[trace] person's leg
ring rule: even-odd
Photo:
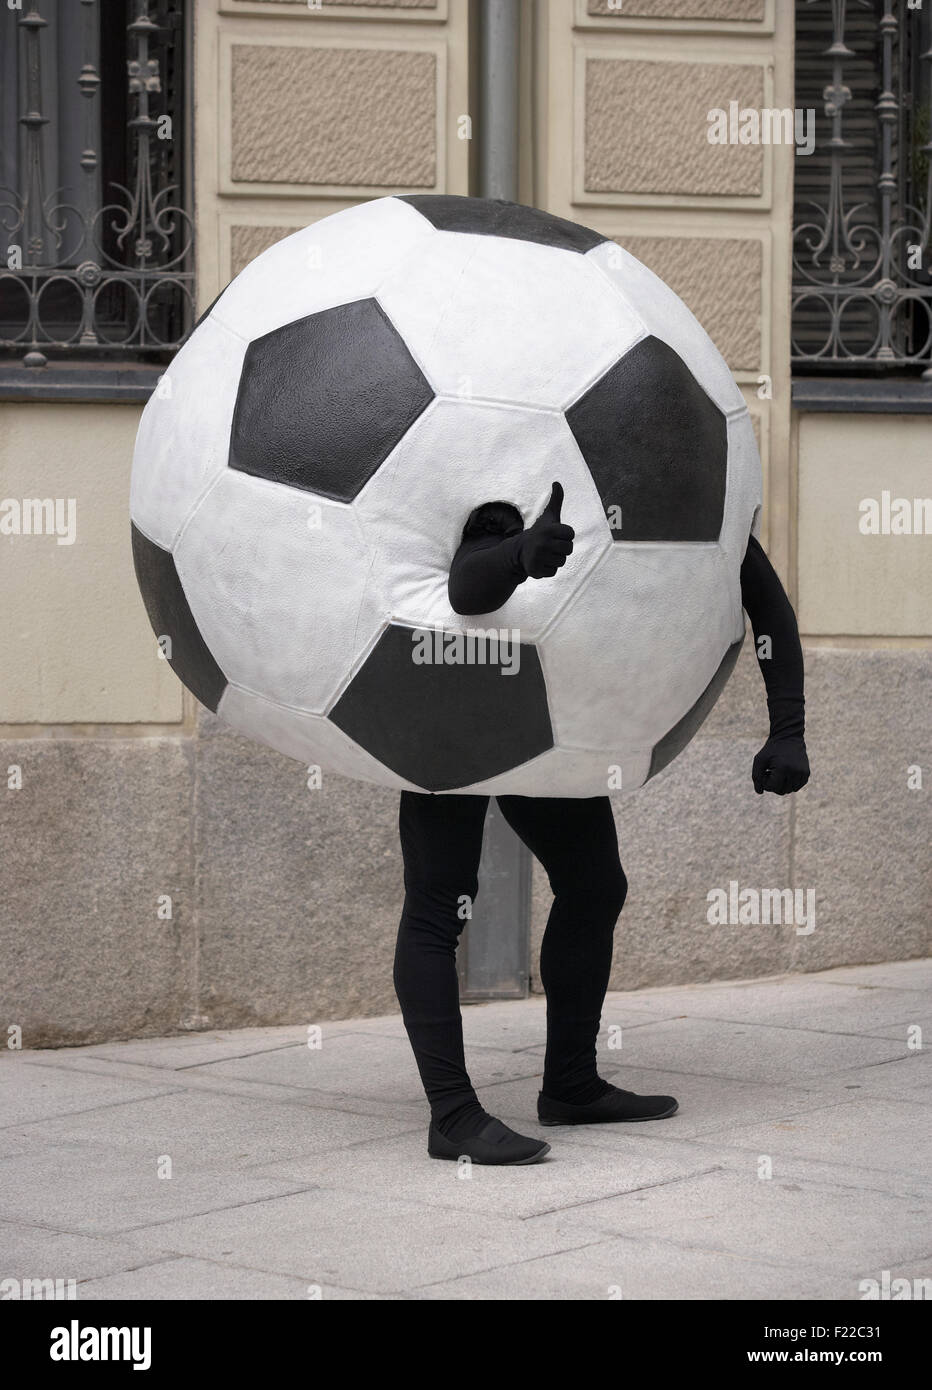
[[[554,898],[541,946],[540,973],[547,999],[547,1040],[539,1116],[546,1123],[592,1123],[660,1118],[675,1112],[676,1100],[665,1096],[640,1097],[612,1086],[598,1076],[596,1050],[602,1008],[611,969],[614,927],[627,895],[627,881],[620,862],[614,818],[609,798],[532,798],[505,796],[496,798],[506,819],[546,870]]]
[[[596,1043],[611,966],[614,928],[625,899],[628,884],[620,862],[615,825],[609,798],[532,798],[504,796],[497,798],[502,813],[546,870],[554,898],[541,946],[540,975],[547,998],[547,1039],[543,1083],[543,1093],[556,1099],[585,1103],[604,1093],[607,1085],[597,1076]]]
[[[533,1164],[550,1150],[545,1142],[516,1133],[482,1109],[466,1070],[455,955],[459,938],[476,897],[487,797],[463,795],[438,796],[404,791],[401,797],[399,824],[404,863],[405,901],[398,934],[394,966],[394,981],[405,1024],[431,1110],[428,1150],[432,1157],[454,1159],[464,1156],[482,1164]]]
[[[459,938],[467,919],[467,905],[475,901],[488,797],[465,795],[433,795],[402,791],[398,825],[404,864],[405,898],[394,959],[394,984],[435,1125],[450,1138],[474,1127],[475,1121],[484,1114],[466,1071],[455,955]]]

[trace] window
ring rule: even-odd
[[[7,363],[34,369],[63,362],[91,364],[166,363],[191,329],[194,316],[193,236],[185,130],[184,14],[179,4],[166,0],[24,0],[21,10],[3,9],[0,114],[0,351]]]
[[[918,8],[902,0],[796,0],[796,106],[816,111],[816,145],[812,155],[796,157],[792,305],[792,362],[805,373],[917,373],[932,366],[932,289],[930,235],[930,85],[932,81],[932,4]]]

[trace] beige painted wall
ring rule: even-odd
[[[5,499],[50,499],[66,506],[73,498],[74,544],[60,543],[56,535],[0,535],[4,600],[0,614],[0,647],[5,654],[0,692],[0,726],[138,723],[176,724],[183,718],[182,687],[158,652],[135,581],[130,544],[129,509],[130,460],[141,408],[124,405],[9,403],[0,405],[0,495]]]
[[[883,495],[910,500],[910,513],[919,525],[914,499],[928,499],[932,525],[932,423],[928,415],[856,414],[800,414],[798,425],[799,506],[798,549],[798,615],[802,633],[816,635],[932,637],[932,534],[865,534],[861,529],[861,503],[870,498],[881,504]]]

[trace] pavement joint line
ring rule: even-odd
[[[146,1260],[134,1266],[111,1271],[106,1274],[87,1275],[76,1279],[76,1285],[79,1287],[84,1284],[107,1278],[119,1277],[137,1272],[138,1270],[148,1268],[171,1261],[178,1257],[169,1253],[150,1260]]]
[[[684,1174],[655,1183],[619,1192],[609,1192],[585,1201],[568,1203],[567,1205],[521,1215],[514,1215],[484,1208],[476,1211],[438,1198],[433,1194],[427,1197],[406,1194],[401,1195],[393,1194],[393,1204],[418,1208],[428,1212],[440,1211],[474,1220],[478,1219],[493,1220],[504,1226],[530,1221],[542,1216],[559,1216],[583,1206],[597,1203],[621,1196],[627,1196],[636,1192],[680,1182],[715,1171],[715,1168]],[[362,1199],[371,1190],[369,1186],[338,1186],[322,1181],[307,1190]]]
[[[858,1192],[873,1192],[906,1201],[919,1200],[928,1203],[930,1199],[929,1195],[921,1191],[903,1190],[900,1185],[871,1187],[861,1184],[849,1183],[828,1174],[815,1176],[789,1172],[776,1175],[772,1181],[796,1181],[818,1187],[830,1187]],[[901,1179],[907,1184],[917,1182],[917,1174],[892,1170],[868,1168],[849,1165],[847,1171],[864,1174],[868,1179],[875,1178],[879,1181],[885,1178]],[[716,1150],[722,1161],[716,1167],[725,1172],[732,1174],[736,1171],[728,1159],[740,1155],[759,1154],[760,1145],[745,1147],[735,1145],[726,1150]],[[831,1168],[836,1166],[832,1160],[815,1159],[798,1154],[778,1155],[784,1162]]]
[[[840,1029],[820,1028],[801,1023],[795,1024],[780,1023],[764,1019],[735,1019],[713,1015],[679,1015],[674,1018],[653,1021],[657,1023],[685,1019],[693,1023],[697,1022],[722,1023],[751,1029],[771,1028],[789,1032],[812,1032],[821,1036],[862,1038],[877,1041],[897,1041],[874,1033],[867,1033]],[[640,1024],[626,1026],[624,1031],[628,1031],[650,1025]],[[880,1024],[881,1027],[896,1026],[900,1020],[893,1020],[886,1024]],[[907,1026],[916,1020],[905,1019],[902,1025]]]
[[[694,1138],[698,1140],[703,1137],[736,1128],[753,1127],[757,1125],[774,1124],[800,1117],[813,1115],[823,1110],[835,1108],[841,1105],[855,1103],[858,1098],[853,1096],[837,1101],[827,1101],[826,1097],[812,1091],[811,1095],[816,1102],[813,1106],[782,1113],[778,1115],[736,1122],[726,1121],[695,1133]]]
[[[304,1099],[309,1090],[318,1095],[332,1095],[335,1100],[341,1099],[341,1092],[324,1093],[314,1088],[305,1088],[267,1080],[258,1081],[250,1078],[230,1077],[225,1079],[243,1087],[254,1088],[274,1087],[278,1090],[294,1092],[291,1099],[261,1094],[257,1095],[255,1089],[236,1090],[208,1081],[202,1087],[187,1081],[182,1085],[154,1091],[152,1095],[136,1097],[133,1101],[147,1101],[161,1095],[181,1094],[196,1095],[205,1092],[209,1094],[234,1098],[263,1100],[271,1104],[294,1104],[301,1108],[333,1110],[337,1113],[357,1114],[370,1118],[384,1118],[383,1114],[367,1115],[366,1111],[354,1111],[338,1105],[328,1106]],[[360,1096],[351,1098],[366,1104],[385,1105],[390,1117],[392,1107],[423,1103],[423,1096],[390,1100]],[[79,1066],[58,1068],[66,1071],[114,1079],[114,1072]],[[19,1125],[40,1123],[44,1121],[20,1121],[8,1126],[0,1126],[0,1131]],[[69,1111],[46,1119],[66,1118],[70,1114],[87,1113],[86,1111]],[[134,1103],[129,1101],[115,1101],[99,1107],[88,1107],[89,1110],[115,1105]],[[116,1067],[127,1065],[133,1066],[142,1065],[114,1060],[112,1065]],[[51,1064],[41,1063],[42,1068],[55,1069]],[[134,1077],[124,1077],[129,1085]],[[106,1064],[111,1059],[98,1059]]]
[[[408,1286],[412,1292],[422,1291],[439,1285],[456,1283],[462,1280],[500,1271],[513,1269],[545,1259],[552,1258],[611,1243],[610,1239],[601,1236],[593,1240],[589,1240],[578,1246],[564,1247],[554,1251],[542,1252],[515,1260],[509,1260],[480,1269],[460,1274],[451,1275],[425,1283]]]
[[[161,1226],[193,1221],[202,1217],[258,1205],[303,1193],[321,1190],[319,1183],[307,1186],[300,1186],[287,1191],[254,1198],[247,1201],[228,1204],[180,1215],[173,1215],[162,1220],[118,1228],[112,1231],[92,1233],[104,1238],[113,1238],[140,1231],[154,1230]],[[82,1231],[77,1231],[72,1234],[83,1235],[89,1233]]]
[[[697,1078],[756,1086],[797,1087],[793,1080],[783,1078],[772,1081],[767,1081],[757,1078],[745,1076],[736,1076],[728,1073],[687,1071],[678,1065],[664,1067],[652,1066],[630,1061],[617,1067],[615,1072],[623,1072],[629,1069],[650,1072],[657,1072],[686,1079]],[[857,1067],[846,1066],[831,1071],[818,1073],[817,1077],[837,1076],[852,1070],[861,1070]],[[817,1084],[815,1080],[810,1080],[809,1085],[813,1087]],[[903,1058],[884,1059],[890,1061],[899,1061]],[[870,1065],[881,1065],[877,1063]]]
[[[156,1264],[177,1261],[193,1261],[210,1264],[221,1270],[238,1270],[248,1273],[292,1280],[299,1283],[318,1282],[305,1275],[301,1275],[244,1264],[204,1254],[193,1254],[189,1252],[171,1251],[158,1260],[150,1262]],[[122,1274],[136,1272],[132,1270],[125,1270],[106,1275],[93,1275],[77,1283],[92,1282],[96,1280],[117,1277]],[[334,1286],[350,1292],[366,1293],[374,1290],[356,1289],[344,1283],[335,1283]],[[138,1269],[147,1268],[147,1263],[135,1267]]]
[[[186,1062],[184,1066],[174,1066],[174,1068],[160,1068],[174,1072],[195,1072],[204,1066],[218,1066],[222,1062],[244,1062],[249,1061],[250,1056],[271,1056],[278,1052],[288,1052],[297,1047],[304,1047],[304,1042],[282,1042],[281,1047],[261,1047],[252,1052],[239,1052],[234,1056],[215,1056],[204,1062]],[[156,1061],[142,1065],[161,1066]]]
[[[701,1254],[716,1254],[740,1261],[780,1271],[791,1269],[828,1275],[848,1272],[849,1267],[823,1263],[809,1259],[784,1261],[776,1257],[762,1256],[757,1250],[745,1252],[724,1248],[704,1246],[675,1241],[648,1232],[643,1234],[606,1230],[601,1230],[598,1239],[576,1249],[584,1249],[621,1242],[637,1245],[659,1245],[671,1250],[691,1252]],[[573,1253],[572,1249],[551,1251],[539,1253],[520,1260],[493,1267],[485,1273],[555,1258],[566,1253]],[[439,1284],[458,1281],[472,1276],[466,1274],[432,1282]]]
[[[422,1124],[389,1135],[379,1134],[331,1145],[289,1158],[271,1159],[262,1159],[238,1167],[233,1171],[246,1172],[258,1167],[269,1167],[294,1162],[301,1162],[320,1154],[338,1153],[344,1150],[367,1144],[383,1144],[406,1135],[425,1132]],[[101,1145],[112,1148],[112,1141],[92,1138],[88,1141],[71,1135],[67,1137],[47,1136],[40,1134],[25,1136],[29,1139],[42,1141],[45,1151],[70,1150],[76,1153]],[[0,1156],[0,1164],[16,1159],[29,1158],[28,1152]],[[328,1114],[352,1114],[356,1117],[377,1120],[389,1117],[360,1115],[356,1112],[338,1111],[327,1111]],[[197,1171],[208,1173],[214,1171],[216,1165],[210,1164]],[[26,1128],[41,1126],[45,1121],[26,1122]],[[135,1148],[132,1142],[120,1147],[131,1153]],[[228,1165],[221,1159],[218,1163],[228,1172]]]
[[[837,1077],[849,1072],[903,1060],[905,1057],[894,1057],[867,1064],[863,1068],[846,1066],[818,1074],[818,1079],[808,1081],[808,1088],[798,1086],[795,1082],[782,1079],[772,1081],[720,1073],[686,1071],[676,1064],[668,1066],[654,1066],[642,1063],[621,1063],[612,1067],[613,1075],[630,1069],[647,1072],[654,1072],[686,1078],[700,1078],[753,1086],[783,1087],[792,1086],[798,1089],[818,1088],[820,1078]],[[75,1071],[82,1074],[103,1076],[112,1079],[121,1077],[121,1073],[112,1069],[128,1066],[142,1070],[149,1069],[146,1064],[125,1061],[118,1059],[96,1058],[108,1069],[103,1071],[85,1066],[38,1062],[33,1064],[54,1070]],[[298,1094],[305,1090],[289,1083],[232,1076],[221,1079],[233,1081],[242,1086],[251,1087],[272,1087],[283,1090],[291,1090]],[[181,1089],[213,1091],[217,1094],[242,1094],[248,1096],[253,1093],[229,1091],[213,1085],[212,1081],[206,1081],[202,1087],[191,1087],[189,1083]],[[390,1104],[414,1104],[422,1098],[385,1100],[381,1097],[356,1097],[366,1103]],[[502,1081],[483,1083],[480,1089],[506,1084],[511,1081],[536,1079],[541,1073],[536,1071],[532,1074],[506,1078]],[[140,1084],[148,1084],[143,1077],[125,1076],[126,1081],[139,1080]],[[887,1039],[872,1039],[876,1041],[892,1041]],[[164,1071],[164,1067],[153,1070]],[[152,1085],[159,1084],[153,1079]],[[335,1092],[327,1094],[340,1095]]]
[[[156,1098],[184,1093],[183,1087],[157,1091],[152,1095],[135,1097],[131,1099],[106,1102],[96,1106],[85,1107],[78,1110],[70,1110],[32,1120],[20,1120],[7,1125],[0,1126],[0,1133],[4,1133],[8,1130],[47,1123],[52,1121],[92,1114],[96,1112],[149,1101]],[[0,1162],[8,1161],[0,1157]]]
[[[377,1038],[386,1041],[393,1041],[402,1042],[410,1046],[406,1036],[387,1032],[381,1033],[374,1030],[365,1030],[356,1032],[348,1030],[337,1035],[331,1041],[336,1041],[351,1037]],[[511,1048],[504,1044],[476,1042],[466,1037],[466,1051],[498,1051],[510,1056],[529,1048]],[[545,1041],[529,1045],[529,1047],[543,1046]],[[195,1065],[214,1065],[214,1062]],[[273,1049],[265,1049],[260,1055]],[[229,1060],[236,1060],[232,1059],[217,1059],[218,1061]]]
[[[604,1193],[592,1198],[570,1203],[538,1212],[530,1213],[517,1219],[524,1221],[537,1219],[541,1216],[558,1214],[616,1198],[630,1196],[636,1193],[676,1184],[719,1171],[720,1165],[713,1165],[712,1167],[678,1175],[651,1183],[645,1183],[635,1188],[630,1188],[617,1192]]]
[[[324,1149],[317,1149],[295,1157],[269,1160],[261,1159],[246,1165],[239,1171],[250,1172],[256,1169],[282,1167],[292,1164],[311,1161],[320,1156],[334,1157],[350,1150],[371,1145],[391,1143],[412,1135],[426,1133],[426,1125],[421,1124],[389,1135],[377,1135],[359,1139],[346,1141]]]
[[[756,976],[700,981],[692,983],[647,986],[642,989],[622,990],[610,990],[607,995],[634,996],[660,996],[679,992],[708,991],[793,983],[806,986],[818,984],[851,988],[884,989],[895,991],[925,993],[922,986],[871,984],[849,979],[843,980],[825,978],[838,969],[849,971],[868,971],[898,964],[908,965],[925,963],[932,959],[928,954],[910,958],[901,962],[879,961],[849,966],[829,966],[813,971],[789,971],[770,976]]]
[[[231,1211],[298,1194],[320,1190],[320,1184],[301,1186],[282,1193],[275,1193],[241,1202],[170,1217],[158,1221],[104,1231],[92,1231],[50,1224],[17,1216],[5,1216],[0,1210],[0,1221],[10,1225],[23,1225],[57,1234],[102,1240],[116,1240],[129,1232],[143,1231],[163,1225],[191,1221],[200,1217],[226,1211]]]
[[[856,1278],[855,1269],[860,1270],[860,1266],[829,1264],[806,1257],[802,1259],[783,1259],[770,1253],[761,1254],[759,1249],[743,1251],[721,1246],[699,1245],[688,1242],[674,1240],[652,1233],[611,1232],[607,1230],[602,1233],[617,1240],[628,1241],[637,1245],[658,1244],[672,1250],[718,1255],[756,1265],[761,1265],[781,1271],[791,1269],[828,1275],[851,1272]]]
[[[827,1075],[837,1075],[841,1072],[852,1070],[864,1070],[893,1063],[907,1060],[911,1057],[918,1059],[923,1055],[918,1051],[911,1052],[907,1052],[902,1056],[886,1059],[881,1059],[877,1061],[864,1064],[862,1068],[842,1068],[835,1072],[825,1074]]]
[[[532,1073],[505,1077],[497,1081],[475,1083],[477,1091],[489,1089],[493,1087],[520,1081],[537,1080],[541,1075],[540,1070]],[[401,1105],[419,1103],[423,1102],[423,1096],[401,1097],[386,1098],[382,1096],[374,1097],[359,1096],[355,1098],[368,1102],[370,1099],[378,1103]],[[228,1079],[240,1081],[246,1080],[253,1084],[274,1086],[299,1092],[304,1089],[290,1083],[270,1081],[252,1082],[252,1078],[243,1078],[232,1076]],[[327,1092],[319,1088],[306,1088],[316,1090],[317,1094],[331,1094],[338,1096],[340,1092]]]

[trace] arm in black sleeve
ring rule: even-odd
[[[460,615],[491,613],[504,606],[518,585],[528,578],[520,562],[518,542],[523,528],[523,520],[517,509],[501,504],[488,504],[473,511],[465,526],[462,539],[451,566],[448,584],[448,594],[451,606]]]
[[[760,670],[765,684],[770,722],[770,738],[755,759],[753,777],[757,792],[768,790],[781,794],[798,790],[809,779],[809,768],[804,739],[805,724],[804,675],[802,651],[795,614],[779,578],[758,541],[751,535],[740,573],[743,605],[751,621]]]
[[[549,499],[540,516],[525,530],[521,512],[509,502],[490,502],[476,508],[467,520],[459,547],[452,563],[448,586],[451,607],[461,615],[491,613],[502,607],[517,587],[528,578],[553,578],[573,551],[574,529],[561,521],[563,487],[554,481]]]

